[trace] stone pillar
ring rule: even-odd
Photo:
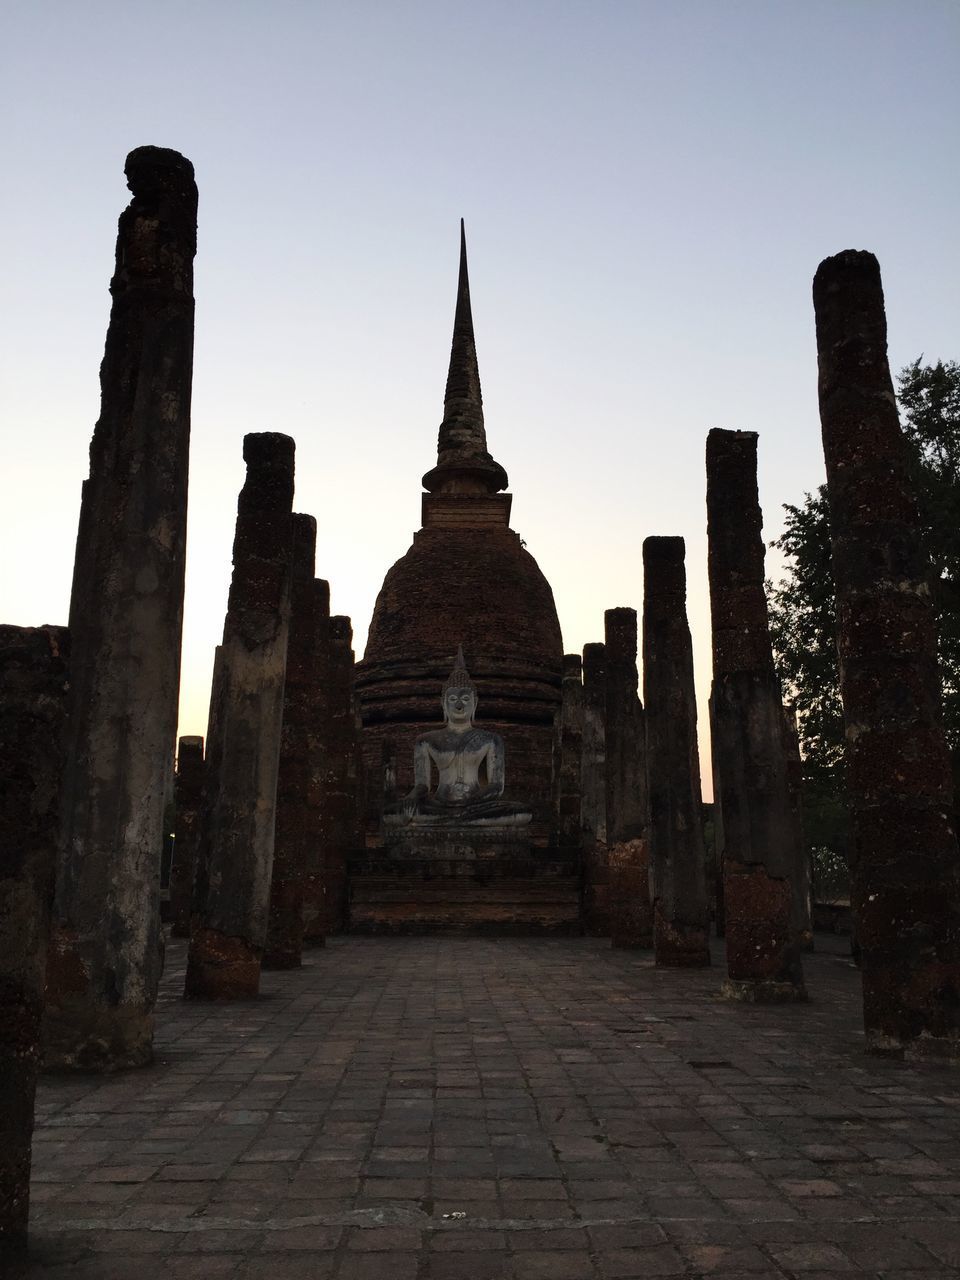
[[[199,832],[200,810],[204,771],[204,738],[199,736],[184,736],[179,739],[175,783],[175,836],[169,883],[171,927],[171,937],[189,937],[191,901]]]
[[[692,646],[686,612],[685,545],[681,537],[648,537],[644,542],[643,672],[650,818],[649,845],[652,868],[655,961],[659,966],[694,967],[710,965],[708,907]]]
[[[712,810],[714,845],[712,863],[709,871],[712,877],[714,928],[717,938],[725,938],[726,928],[724,901],[724,850],[723,813],[720,798],[720,781],[715,753],[711,752],[711,773],[714,795]],[[708,703],[711,743],[716,739],[716,728],[712,691]]]
[[[773,662],[764,589],[764,549],[757,486],[757,434],[713,429],[707,439],[707,505],[713,656],[713,757],[720,788],[724,845],[724,891],[728,977],[722,992],[732,998],[762,1001],[805,997],[799,943],[793,921],[793,863],[796,847],[782,742],[782,702]]]
[[[45,1032],[47,1063],[60,1068],[110,1069],[148,1063],[152,1054],[153,1010],[161,966],[159,895],[159,870],[164,831],[164,805],[173,766],[178,702],[183,600],[194,315],[193,264],[196,245],[197,192],[190,163],[174,151],[143,146],[128,155],[125,170],[133,199],[119,220],[111,314],[101,371],[101,410],[90,448],[90,475],[83,488],[70,609],[71,672],[61,837],[49,959]]]
[[[357,767],[358,741],[353,682],[354,672],[354,654],[352,648],[352,625],[349,617],[335,616],[330,619],[330,633],[321,847],[323,859],[324,893],[323,915],[314,927],[313,941],[319,941],[327,934],[341,931],[346,923],[347,895],[347,852],[358,844],[358,786]]]
[[[0,842],[0,1164],[0,1263],[24,1253],[27,1237],[31,1151],[50,909],[57,855],[64,727],[68,684],[67,659],[68,634],[65,628],[47,627],[32,629],[0,625]]]
[[[276,830],[267,945],[263,963],[268,968],[292,968],[301,965],[304,893],[308,851],[320,842],[323,692],[319,679],[318,647],[324,643],[328,629],[326,592],[318,590],[315,578],[316,520],[308,515],[295,515],[291,606],[277,798]]]
[[[793,706],[783,705],[783,745],[789,798],[793,817],[791,828],[795,842],[795,850],[792,861],[794,873],[793,892],[794,926],[803,951],[814,951],[814,940],[812,918],[812,876],[811,861],[803,820],[803,768],[796,711]]]
[[[559,716],[558,768],[559,846],[576,853],[582,847],[581,817],[581,781],[583,708],[582,660],[580,654],[564,655],[563,664],[562,698]]]
[[[605,646],[601,642],[584,645],[582,660],[583,684],[583,713],[581,775],[581,822],[584,866],[583,871],[584,921],[588,934],[607,937],[610,933],[606,817],[606,766],[605,749],[606,667]]]
[[[315,776],[317,808],[316,826],[304,850],[304,874],[301,912],[303,924],[302,942],[315,946],[323,945],[326,933],[325,848],[327,825],[326,812],[327,806],[329,739],[331,650],[329,601],[330,597],[329,584],[325,580],[313,579],[313,618],[316,631],[315,652],[315,682],[313,718],[310,730],[316,753]]]
[[[614,947],[653,947],[653,926],[649,879],[649,853],[647,841],[647,798],[644,712],[638,693],[636,610],[616,607],[605,612],[606,693],[605,700],[605,784],[610,896],[611,936]]]
[[[819,364],[819,395],[830,509],[834,577],[836,582],[841,688],[846,728],[847,782],[856,855],[851,886],[863,978],[867,1050],[914,1057],[929,1053],[960,1057],[960,861],[953,811],[953,785],[942,725],[935,624],[929,591],[929,565],[920,545],[920,528],[886,355],[886,325],[879,265],[870,253],[846,251],[821,263],[813,284]]]
[[[207,742],[208,753],[185,988],[186,998],[236,998],[257,995],[267,928],[274,845],[277,789],[290,606],[290,587],[293,529],[294,441],[275,432],[246,435],[243,448],[248,473],[239,497],[231,583],[222,643],[215,664]]]

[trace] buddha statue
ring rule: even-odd
[[[445,721],[445,727],[422,735],[416,742],[414,752],[414,787],[384,818],[388,824],[523,826],[530,822],[532,815],[523,805],[503,800],[504,780],[504,743],[499,735],[475,726],[473,722],[477,704],[477,692],[465,667],[463,651],[460,645],[454,668],[443,687],[441,700]],[[430,790],[432,766],[436,767],[438,782],[435,791]]]

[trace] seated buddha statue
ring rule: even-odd
[[[477,692],[467,672],[461,645],[452,673],[443,687],[441,702],[445,719],[444,727],[421,736],[416,742],[414,752],[414,787],[384,816],[388,824],[469,824],[507,826],[521,826],[530,822],[532,813],[523,805],[504,800],[504,746],[501,736],[473,724],[477,703]],[[437,787],[431,792],[432,767],[437,771]]]

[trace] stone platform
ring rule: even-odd
[[[459,837],[456,828],[399,832],[390,847],[351,857],[349,873],[348,931],[354,934],[493,934],[503,936],[546,934],[576,935],[581,932],[581,882],[575,858],[532,845],[523,828],[470,828],[469,839]]]
[[[669,1276],[733,1280],[954,1280],[960,1271],[960,1096],[957,1069],[868,1058],[862,1052],[858,977],[837,940],[822,936],[805,962],[810,1004],[748,1007],[716,999],[723,971],[656,971],[649,956],[592,939],[332,939],[299,970],[264,973],[259,1000],[209,1005],[181,1001],[185,943],[170,943],[157,1018],[155,1065],[109,1077],[47,1077],[40,1083],[34,1164],[31,1277],[59,1280],[610,1280]]]

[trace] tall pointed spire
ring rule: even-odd
[[[451,353],[444,402],[444,414],[438,436],[438,466],[423,477],[423,486],[432,492],[495,492],[508,486],[506,472],[491,456],[487,450],[480,382],[469,289],[464,222],[461,218],[461,237],[458,287]]]

